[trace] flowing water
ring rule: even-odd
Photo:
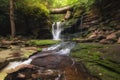
[[[62,41],[64,42],[62,42],[58,44],[53,45],[47,48],[43,48],[41,52],[36,52],[31,55],[28,59],[24,61],[20,61],[10,62],[8,66],[3,69],[3,71],[7,71],[9,73],[5,78],[5,80],[98,80],[98,79],[93,77],[88,74],[84,66],[81,62],[75,62],[69,55],[71,51],[74,47],[75,46],[75,42],[68,41],[66,42]],[[61,33],[62,29],[61,26],[61,22],[55,22],[57,23],[53,23],[52,28],[53,39],[56,40],[60,40]]]
[[[54,22],[52,25],[52,30],[53,40],[61,40],[61,33],[62,29],[61,24],[62,26],[61,22]]]
[[[97,78],[91,77],[87,72],[83,64],[80,63],[82,62],[75,62],[69,55],[71,50],[74,48],[75,44],[76,43],[72,42],[68,41],[69,42],[62,42],[58,44],[56,44],[45,49],[44,48],[42,52],[36,52],[27,59],[28,60],[22,61],[16,61],[9,64],[4,70],[8,70],[9,72],[10,73],[6,76],[5,80],[36,80],[97,80]],[[32,64],[32,68],[31,66]]]
[[[42,51],[56,50],[58,51],[56,53],[60,55],[61,54],[69,55],[69,54],[72,49],[73,47],[74,49],[75,43],[76,42],[72,42],[68,41],[69,42],[62,42],[58,44],[53,45],[47,48],[43,48]]]
[[[53,45],[47,48],[43,48],[43,51],[38,53],[37,51],[37,54],[33,55],[26,60],[24,61],[20,61],[10,62],[8,66],[3,70],[7,70],[6,71],[8,70],[9,71],[14,69],[19,66],[24,64],[25,65],[29,65],[33,59],[46,56],[51,55],[69,55],[70,52],[73,47],[74,49],[75,43],[73,42],[61,42],[61,43]]]

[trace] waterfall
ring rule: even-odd
[[[10,62],[8,66],[4,68],[6,69],[3,70],[7,70],[10,71],[8,70],[14,71],[15,70],[16,71],[21,68],[20,66],[28,65],[31,64],[32,60],[36,58],[44,57],[45,56],[52,55],[56,54],[54,55],[67,55],[68,56],[69,55],[71,50],[74,48],[75,44],[75,42],[68,41],[64,42],[64,41],[58,44],[53,45],[49,47],[45,48],[42,49],[42,52],[35,52],[38,54],[35,54],[28,58],[27,60],[23,61],[18,61]],[[61,22],[55,22],[57,23],[54,22],[52,26],[52,32],[54,41],[55,40],[60,40],[61,32],[62,31],[61,24],[62,26]]]
[[[62,29],[61,26],[61,22],[54,22],[52,25],[52,30],[53,40],[61,40],[61,33]]]

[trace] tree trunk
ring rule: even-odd
[[[10,18],[11,30],[11,37],[14,38],[15,36],[15,28],[14,15],[14,0],[9,0],[10,2]]]
[[[73,8],[73,6],[68,6],[61,8],[51,9],[50,12],[52,14],[63,14],[67,12],[69,9],[71,11]]]

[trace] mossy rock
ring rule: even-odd
[[[28,45],[35,46],[45,46],[55,44],[61,41],[57,40],[59,41],[55,40],[31,40],[27,42]]]
[[[114,45],[105,45],[94,43],[78,43],[74,49],[73,50],[71,54],[71,56],[72,56],[76,59],[74,60],[81,61],[85,64],[85,65],[88,70],[89,70],[90,74],[98,77],[102,80],[119,80],[120,78],[119,73],[120,75],[120,63],[111,60],[115,58],[113,57],[112,59],[112,57],[114,53],[111,54],[111,50],[112,50],[112,51],[112,52],[117,49],[114,48],[115,46],[118,47],[118,45],[112,46]],[[104,52],[106,51],[102,52],[103,49],[104,51],[104,49],[108,51]],[[113,50],[112,49],[113,49],[115,49]],[[106,56],[107,55],[109,56]]]

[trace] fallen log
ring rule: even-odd
[[[69,9],[71,11],[73,8],[73,6],[67,6],[65,7],[53,9],[50,10],[50,13],[53,14],[63,14],[67,12]]]

